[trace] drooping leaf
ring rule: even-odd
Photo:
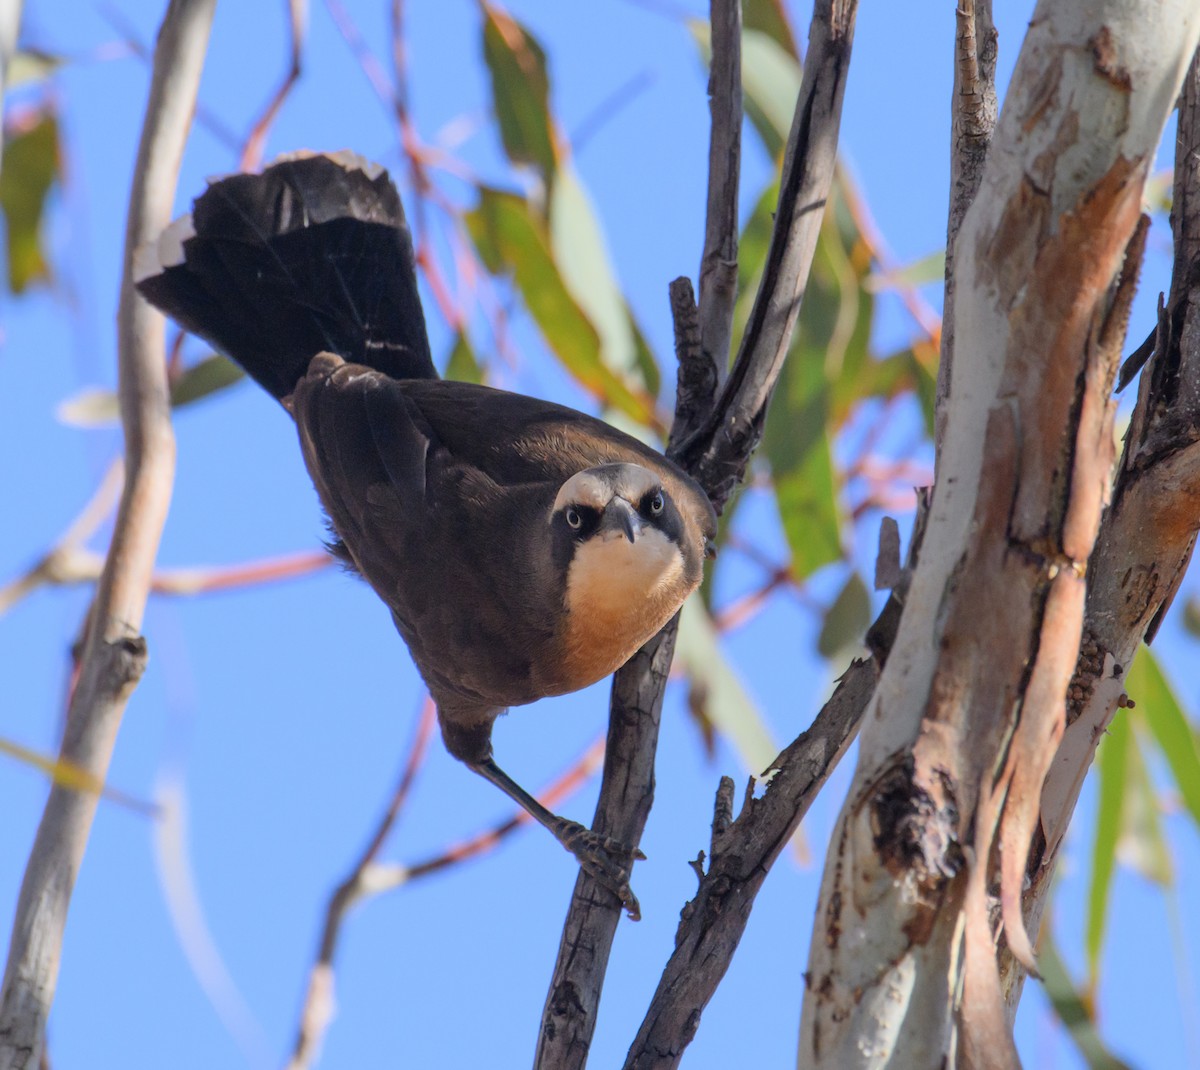
[[[1046,995],[1063,1026],[1090,1070],[1131,1070],[1128,1065],[1111,1054],[1103,1043],[1087,1003],[1073,983],[1048,927],[1045,926],[1038,953],[1038,965]]]
[[[1113,721],[1098,748],[1096,763],[1098,792],[1096,821],[1092,853],[1091,882],[1089,886],[1085,934],[1085,950],[1088,964],[1089,988],[1094,990],[1098,975],[1099,961],[1107,918],[1107,911],[1116,864],[1117,848],[1123,821],[1124,791],[1132,733],[1127,716],[1118,715]]]
[[[85,428],[93,428],[110,426],[118,422],[120,418],[118,398],[114,391],[101,388],[86,388],[59,403],[56,409],[56,416],[59,421],[70,426]]]
[[[1147,879],[1164,887],[1171,883],[1173,874],[1170,851],[1166,842],[1158,797],[1144,761],[1141,746],[1141,736],[1149,732],[1135,710],[1130,718],[1133,729],[1127,760],[1124,790],[1123,821],[1117,848],[1118,859]]]
[[[239,366],[223,355],[213,353],[186,368],[175,380],[171,387],[171,404],[176,407],[187,405],[227,388],[243,379],[246,375]]]
[[[818,651],[825,658],[831,658],[861,644],[872,619],[870,594],[866,584],[857,571],[852,571],[838,596],[826,611],[818,639]]]
[[[676,646],[676,661],[683,669],[688,680],[693,702],[707,721],[734,746],[751,772],[763,771],[777,755],[778,750],[758,709],[724,656],[710,618],[699,600],[693,597],[684,603]]]
[[[552,251],[564,283],[599,334],[603,362],[617,373],[640,380],[638,385],[652,396],[657,394],[659,379],[657,364],[635,323],[626,301],[617,283],[606,242],[589,198],[573,168],[565,166],[558,171],[552,187],[549,216]]]
[[[838,429],[831,419],[831,380],[843,377],[847,359],[857,365],[868,338],[862,326],[863,305],[853,273],[844,272],[823,232],[789,352],[768,413],[763,443],[764,452],[769,463],[783,527],[792,556],[792,568],[800,580],[842,556],[839,480],[833,464],[832,437]],[[767,226],[773,191],[768,191],[747,228],[752,250]]]
[[[718,550],[717,557],[708,570],[700,590],[700,595],[706,609],[711,614],[714,607],[713,599],[717,573],[724,567],[723,563],[726,559],[722,551],[728,544],[729,537],[737,511],[745,499],[747,489],[745,483],[741,483],[735,488],[718,518],[718,527],[716,539]]]
[[[226,357],[213,353],[186,368],[175,380],[171,387],[170,402],[173,407],[182,407],[209,396],[241,381],[246,375],[239,367]],[[102,388],[85,388],[59,404],[55,414],[62,423],[82,428],[94,428],[112,426],[120,421],[119,401],[115,391]]]
[[[6,89],[10,90],[19,86],[44,80],[60,68],[66,61],[63,57],[40,49],[30,48],[22,48],[13,55],[6,72]]]
[[[10,135],[4,146],[0,170],[0,208],[5,216],[9,289],[16,294],[23,293],[33,282],[50,280],[51,270],[42,245],[42,217],[46,198],[58,175],[60,158],[58,124],[53,114],[45,111],[28,126]]]
[[[866,287],[874,293],[903,288],[920,286],[928,283],[939,282],[944,278],[946,257],[945,250],[942,249],[888,272],[873,272],[866,280]]]
[[[1200,745],[1195,732],[1164,674],[1157,658],[1151,650],[1143,645],[1138,651],[1126,678],[1126,689],[1137,703],[1136,712],[1152,734],[1171,772],[1184,806],[1194,822],[1200,827]]]
[[[460,330],[457,334],[445,367],[445,378],[453,380],[479,384],[483,382],[483,370],[468,336],[464,330]]]
[[[844,419],[856,403],[867,398],[891,399],[907,392],[913,392],[919,402],[927,433],[932,437],[933,429],[937,366],[937,354],[931,345],[917,345],[878,359],[870,359],[859,367],[854,378],[844,377],[836,386],[834,412],[835,419]]]
[[[781,0],[743,0],[743,24],[744,30],[761,32],[778,44],[788,55],[794,58],[798,56],[794,35],[783,4]]]
[[[558,153],[553,123],[549,108],[549,83],[545,54],[539,43],[527,29],[505,12],[486,1],[482,0],[484,59],[490,74],[494,106],[505,151],[514,164],[533,166],[541,175],[544,184],[548,186],[557,166]]]
[[[479,205],[465,216],[468,230],[483,262],[495,274],[510,274],[530,313],[546,341],[570,374],[588,391],[638,423],[649,426],[656,422],[653,400],[642,391],[632,389],[621,375],[604,363],[599,334],[567,288],[553,256],[544,223],[524,198],[481,186]]]

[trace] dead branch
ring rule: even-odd
[[[725,974],[748,921],[757,894],[773,864],[792,837],[811,804],[854,737],[862,715],[874,691],[877,670],[873,660],[852,662],[835,692],[809,728],[784,750],[765,773],[766,791],[759,799],[748,794],[743,810],[731,825],[715,820],[709,869],[702,877],[697,895],[683,909],[674,948],[624,1065],[627,1070],[662,1070],[676,1066],[699,1026],[701,1014]]]
[[[809,50],[785,156],[775,227],[764,275],[733,369],[709,417],[683,441],[672,441],[667,451],[700,481],[719,510],[742,475],[762,432],[768,402],[785,357],[811,263],[836,161],[837,138],[856,10],[855,0],[820,0],[813,13]],[[615,675],[603,785],[593,824],[595,830],[636,848],[652,801],[654,759],[663,691],[673,650],[677,622],[673,622]],[[616,899],[583,872],[577,880],[543,1014],[534,1066],[562,1070],[584,1066],[594,1029],[600,993],[620,909]],[[728,61],[715,55],[720,38],[714,33],[714,70]]]

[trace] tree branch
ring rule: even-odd
[[[147,108],[131,192],[118,315],[119,393],[125,438],[127,476],[106,565],[92,609],[78,683],[72,698],[60,756],[102,782],[106,775],[124,707],[146,664],[146,643],[139,633],[155,557],[170,498],[175,451],[170,415],[162,317],[134,293],[130,274],[135,248],[157,235],[168,223],[184,145],[194,108],[216,0],[171,0],[159,34]],[[69,902],[97,805],[97,795],[53,785],[30,856],[18,900],[0,1004],[0,1066],[6,1070],[38,1066],[61,957],[62,938]]]
[[[785,358],[806,285],[836,161],[841,108],[848,71],[856,9],[856,0],[823,0],[815,6],[810,31],[810,46],[785,154],[775,225],[763,277],[731,373],[706,423],[672,450],[675,457],[698,479],[719,511],[742,478],[748,459],[761,438],[766,407]]]
[[[724,381],[729,363],[737,282],[738,231],[738,195],[740,164],[740,138],[743,115],[741,71],[741,38],[742,16],[740,0],[713,0],[710,15],[712,61],[708,85],[711,119],[707,208],[704,246],[699,277],[699,314],[702,350],[717,368],[718,382]]]
[[[1011,953],[1032,960],[1020,907],[1026,864],[1035,836],[1044,781],[1064,730],[1066,699],[1078,659],[1093,552],[1112,469],[1112,387],[1137,250],[1142,184],[1200,31],[1198,15],[1186,1],[1057,3],[1041,0],[1029,27],[987,157],[981,187],[956,236],[954,321],[959,341],[929,523],[894,645],[864,721],[856,776],[829,849],[810,951],[810,978],[802,1013],[800,1062],[810,1067],[937,1067],[953,1049],[963,1070],[1006,1070],[1017,1065],[996,952],[1002,934]]]
[[[954,325],[953,306],[955,287],[954,257],[955,243],[963,220],[979,189],[998,109],[995,81],[998,36],[993,22],[991,0],[960,0],[956,13],[955,55],[951,130],[950,202],[947,227],[943,327],[935,399],[935,447],[940,447],[944,433],[953,359]]]
[[[834,172],[838,131],[856,9],[855,0],[819,0],[812,19],[809,51],[786,151],[776,224],[763,280],[734,368],[711,415],[683,442],[672,441],[667,451],[697,478],[719,510],[741,477],[761,434],[770,395],[783,364],[813,256],[823,210]],[[674,645],[677,621],[672,622],[615,675],[604,777],[593,829],[636,848],[653,796],[653,767],[663,693]],[[584,1067],[594,1028],[600,993],[620,909],[615,897],[582,872],[577,880],[543,1014],[534,1066],[562,1070]],[[714,71],[728,62],[715,51],[731,41],[714,33]]]
[[[768,786],[760,799],[748,795],[738,819],[727,825],[720,794],[714,824],[710,863],[695,897],[684,908],[671,955],[625,1063],[625,1070],[660,1070],[676,1066],[696,1032],[702,1012],[726,972],[749,919],[756,896],[771,867],[796,830],[812,802],[853,739],[876,683],[875,661],[854,660],[810,728],[781,753],[764,774]]]

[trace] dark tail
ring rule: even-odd
[[[143,297],[231,358],[279,400],[291,394],[315,354],[325,350],[398,378],[436,378],[417,292],[411,241],[400,199],[386,172],[348,153],[283,158],[259,174],[240,174],[214,182],[194,203],[192,215],[176,221],[155,244],[137,251],[134,278]]]

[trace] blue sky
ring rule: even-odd
[[[189,599],[153,599],[145,620],[151,667],[129,706],[111,774],[112,785],[145,799],[182,777],[191,867],[209,930],[254,1025],[235,1037],[204,991],[173,927],[151,820],[114,804],[102,804],[73,904],[50,1044],[55,1068],[276,1065],[288,1049],[326,895],[360,849],[391,790],[422,699],[418,679],[384,609],[366,587],[331,569],[301,580]],[[65,126],[66,182],[53,201],[50,234],[58,285],[5,305],[0,366],[1,437],[8,460],[0,474],[9,520],[0,529],[0,581],[18,572],[50,545],[90,495],[118,446],[116,433],[69,428],[55,418],[57,404],[87,386],[113,384],[117,265],[149,67],[105,48],[120,37],[92,1],[28,0],[27,41],[72,58],[54,83]],[[527,1065],[574,873],[570,858],[539,831],[524,831],[492,855],[369,903],[349,919],[338,967],[338,1007],[322,1066]],[[640,90],[591,134],[574,160],[603,220],[615,268],[670,379],[666,282],[697,267],[702,226],[707,142],[705,76],[682,16],[703,14],[697,4],[523,0],[510,8],[541,40],[550,56],[554,108],[568,134],[580,130],[612,94],[633,82]],[[944,243],[952,6],[866,3],[860,15],[841,144],[883,234],[901,263],[935,251]],[[179,475],[160,557],[165,566],[231,563],[315,548],[325,531],[285,414],[246,384],[178,413]],[[674,688],[665,704],[656,800],[634,881],[646,920],[619,928],[591,1065],[610,1066],[622,1058],[671,946],[678,911],[695,887],[687,862],[705,844],[718,775],[747,772],[725,744],[709,760]],[[1178,862],[1175,922],[1157,892],[1128,872],[1116,884],[1100,1007],[1111,1047],[1141,1067],[1173,1070],[1200,1056],[1184,1022],[1196,1012],[1194,977],[1176,975],[1200,962],[1200,926],[1180,907],[1200,895],[1196,830],[1171,817]],[[766,885],[734,965],[704,1018],[687,1066],[791,1065],[819,866],[784,858]],[[513,183],[486,115],[489,99],[473,2],[409,3],[413,118],[426,139],[459,122],[470,134],[458,150],[478,174]],[[395,167],[395,131],[321,3],[314,4],[303,78],[273,130],[267,152],[348,147]],[[41,591],[0,619],[0,663],[7,667],[0,736],[48,752],[58,736],[68,650],[87,598],[81,590]],[[722,643],[780,743],[807,726],[832,675],[813,655],[817,616],[787,593]],[[245,130],[282,76],[286,55],[284,4],[220,4],[201,96],[205,108],[236,133]],[[434,745],[386,858],[412,862],[509,814],[507,802]],[[604,729],[607,685],[516,711],[495,730],[498,760],[528,786],[553,778]],[[0,919],[9,918],[46,790],[40,773],[0,758]],[[587,403],[546,356],[535,332],[518,318],[512,336],[524,359],[505,384],[580,406]],[[1030,984],[1017,1030],[1028,1067],[1075,1067],[1074,1057]],[[1078,967],[1088,852],[1086,825],[1074,833],[1058,906],[1060,945]],[[208,176],[234,168],[235,151],[198,125],[185,158],[177,207],[182,212]],[[1131,334],[1141,339],[1170,265],[1162,229],[1155,230]],[[849,778],[845,764],[812,810],[805,833],[819,858]],[[1161,642],[1189,705],[1196,705],[1195,648],[1169,623]],[[1031,4],[998,0],[1002,81],[1007,78]],[[374,0],[345,5],[386,64],[385,3]],[[786,552],[771,509],[760,500],[741,520],[779,560]],[[903,344],[913,330],[897,301],[881,301],[878,348]],[[768,179],[769,162],[748,135],[742,206],[750,207]],[[132,1],[114,6],[150,43],[162,4]],[[719,603],[754,587],[756,572],[733,562],[722,574]],[[561,808],[586,821],[594,804],[594,783]],[[428,315],[433,351],[441,359],[452,342],[444,324]],[[813,598],[831,598],[837,577],[817,577]],[[802,40],[808,7],[791,9]],[[449,183],[450,194],[467,204],[467,187]]]

